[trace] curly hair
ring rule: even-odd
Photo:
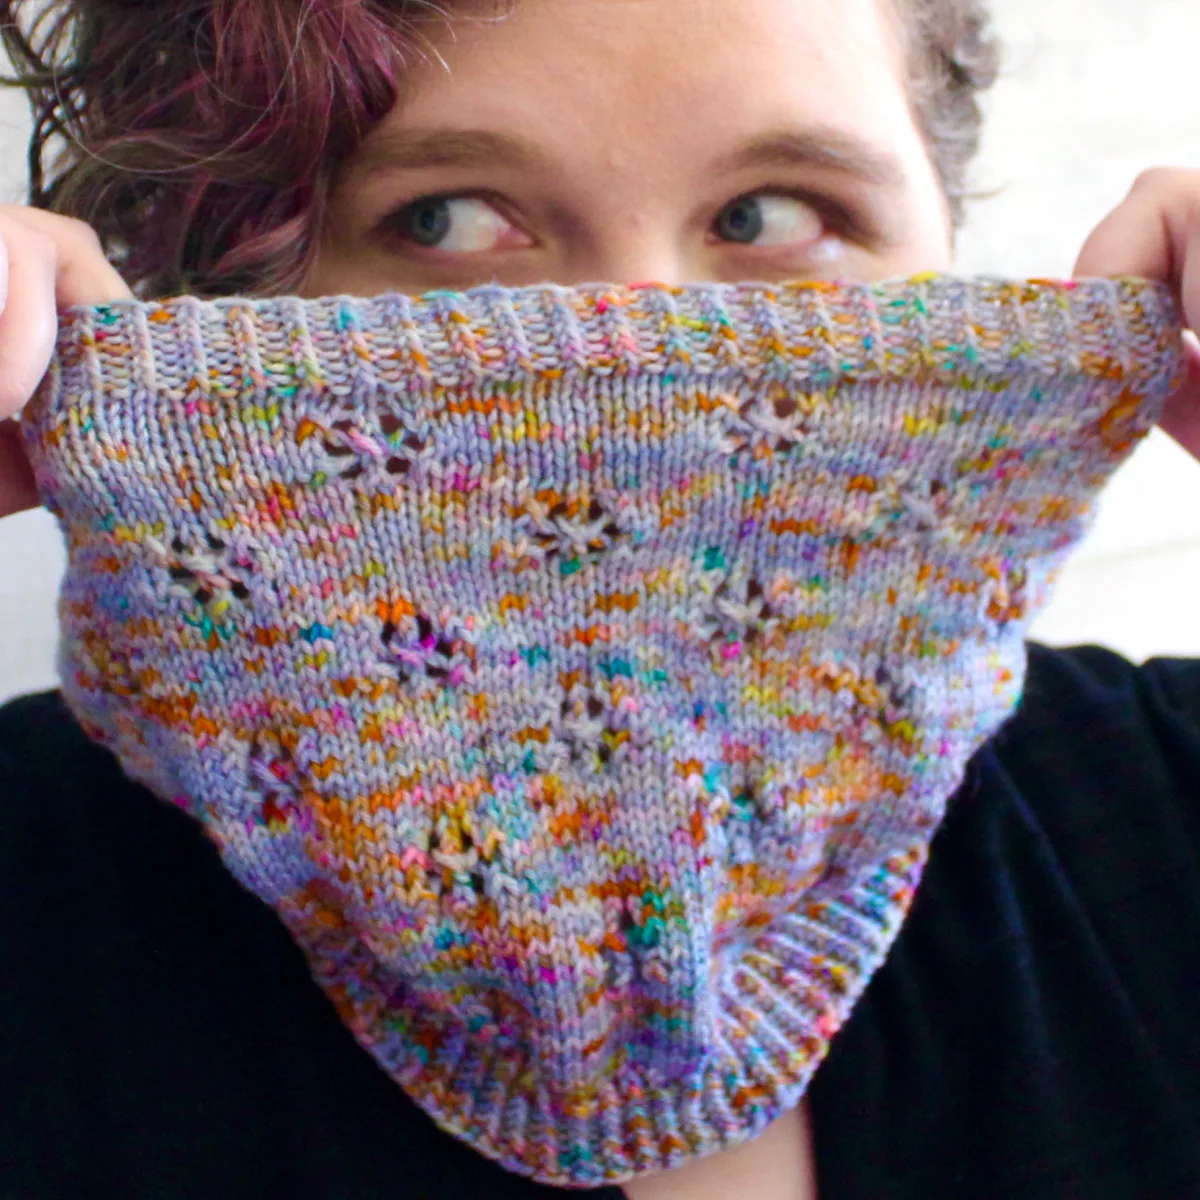
[[[340,166],[403,95],[405,64],[422,55],[430,22],[446,20],[465,0],[304,0],[87,0],[0,0],[0,35],[16,70],[0,82],[25,89],[33,111],[28,200],[32,206],[83,220],[95,229],[109,258],[141,299],[186,293],[208,298],[236,294],[278,295],[296,291],[308,271]],[[945,193],[953,224],[962,223],[966,171],[978,148],[982,118],[979,96],[996,79],[998,54],[984,0],[894,0],[906,35],[912,107]]]

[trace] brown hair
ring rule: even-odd
[[[0,81],[27,89],[35,121],[28,156],[30,205],[83,220],[95,229],[109,258],[142,299],[186,292],[208,297],[240,293],[281,294],[296,290],[307,271],[339,167],[401,96],[404,64],[420,54],[429,23],[447,16],[432,0],[158,0],[44,0],[0,0],[0,34],[17,71]],[[982,118],[978,97],[996,79],[997,55],[984,0],[895,0],[906,36],[914,113],[940,177],[954,225],[961,224],[967,169],[978,148]],[[16,16],[18,6],[35,14],[23,29]]]
[[[981,97],[997,81],[1000,65],[1000,45],[993,32],[987,0],[891,0],[900,7],[899,15],[908,49],[910,95],[915,117],[942,185],[954,228],[961,227],[966,201],[971,195],[967,188],[967,171],[979,150],[983,121]]]

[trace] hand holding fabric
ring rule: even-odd
[[[21,206],[0,206],[0,517],[38,505],[32,472],[21,450],[16,423],[12,418],[25,406],[47,368],[57,337],[57,310],[77,304],[94,304],[133,298],[129,288],[105,258],[97,236],[85,222]]]
[[[1137,276],[1169,284],[1190,331],[1200,329],[1200,171],[1157,167],[1140,175],[1126,199],[1093,231],[1082,249],[1075,268],[1075,277],[1098,276],[1112,277]],[[1194,457],[1200,458],[1200,343],[1191,332],[1185,335],[1187,347],[1185,381],[1168,402],[1160,426]]]

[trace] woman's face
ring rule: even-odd
[[[332,196],[327,226],[302,294],[411,292],[482,284],[687,282],[816,278],[870,280],[950,267],[951,237],[943,196],[908,105],[900,33],[883,0],[519,0],[506,18],[459,17],[430,38],[425,59],[410,72],[408,98],[381,122],[347,165]]]

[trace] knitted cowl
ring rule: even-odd
[[[461,294],[118,303],[66,313],[52,366],[22,425],[44,501],[59,516],[70,554],[60,601],[63,694],[90,736],[114,750],[128,774],[200,821],[235,877],[277,911],[356,1039],[438,1123],[508,1168],[560,1186],[614,1183],[746,1141],[796,1103],[909,910],[933,834],[972,754],[1011,714],[1023,688],[1026,629],[1102,484],[1150,427],[1180,373],[1180,321],[1165,289],[1137,281],[1002,281],[930,276],[875,285],[482,288]]]

